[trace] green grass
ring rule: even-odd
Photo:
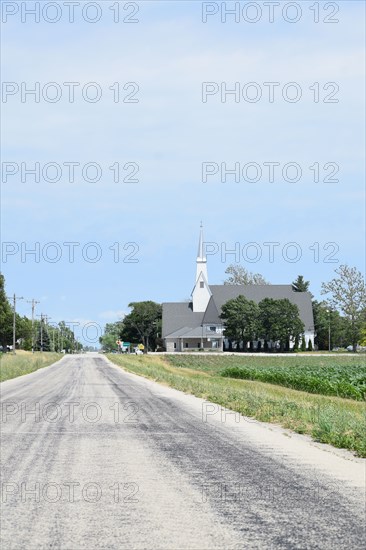
[[[37,352],[34,353],[22,351],[17,351],[16,355],[12,355],[11,353],[4,354],[0,354],[0,382],[33,372],[39,369],[50,365],[60,359],[63,355],[58,353],[44,352],[43,353]]]
[[[193,356],[187,357],[169,356],[168,360],[174,366],[193,369],[233,378],[262,381],[308,392],[326,395],[332,395],[361,401],[365,399],[366,391],[366,358],[357,356],[345,357],[323,357],[297,356],[290,357],[264,357],[242,356],[202,357]]]
[[[132,356],[108,355],[111,361],[129,371],[223,406],[259,421],[272,422],[299,433],[309,434],[314,440],[354,451],[358,456],[366,457],[366,431],[364,403],[353,400],[332,396],[317,395],[259,381],[233,379],[220,376],[221,372],[231,357],[157,356]],[[296,356],[289,359],[293,362],[299,360]],[[271,359],[270,358],[254,358],[257,361],[261,359]],[[248,356],[243,362],[252,359]],[[282,362],[286,358],[278,358]],[[344,359],[339,356],[338,361]]]

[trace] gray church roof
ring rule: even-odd
[[[162,337],[173,336],[173,334],[184,329],[187,333],[203,324],[221,324],[222,322],[219,317],[222,307],[228,300],[236,298],[240,295],[244,295],[248,299],[258,303],[265,298],[281,299],[286,298],[298,306],[300,317],[305,326],[305,331],[314,331],[314,324],[311,297],[310,292],[294,292],[291,285],[210,285],[212,296],[204,313],[196,313],[192,311],[192,304],[188,302],[176,303],[163,303],[163,326]]]
[[[180,302],[178,303],[163,303],[163,311],[162,334],[163,338],[183,328],[192,329],[202,324],[204,313],[192,312],[192,304],[188,302]]]
[[[221,313],[221,308],[228,300],[236,298],[240,295],[244,295],[248,299],[258,303],[265,298],[280,299],[286,298],[299,307],[299,315],[305,326],[305,330],[313,330],[314,326],[311,296],[309,292],[294,292],[291,285],[211,285],[210,288],[217,308]]]
[[[192,329],[192,328],[185,327],[166,336],[166,338],[168,338],[177,339],[182,337],[187,338],[200,338],[204,335],[203,330],[204,330],[201,325],[200,325],[196,327]],[[207,338],[207,330],[205,333],[205,338]]]
[[[218,324],[222,323],[222,322],[219,317],[220,314],[217,308],[215,301],[214,296],[211,296],[204,315],[203,322],[205,324]]]

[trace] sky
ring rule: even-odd
[[[228,266],[237,262],[275,284],[290,284],[300,273],[311,282],[311,292],[320,299],[321,283],[333,279],[335,268],[344,263],[364,271],[364,73],[364,2],[237,2],[237,14],[225,14],[236,2],[163,1],[117,2],[75,2],[73,17],[66,2],[2,2],[2,236],[1,269],[5,276],[7,293],[25,297],[17,303],[19,313],[30,316],[30,299],[38,300],[36,313],[73,323],[76,335],[86,344],[96,340],[101,329],[85,330],[92,322],[98,328],[122,318],[132,301],[151,300],[159,302],[188,300],[194,284],[196,255],[201,220],[207,245],[209,284],[221,284]]]

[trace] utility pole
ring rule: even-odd
[[[40,332],[41,340],[40,345],[41,343],[41,350],[39,351],[43,352],[43,324],[45,319],[46,325],[47,325],[49,319],[51,319],[52,318],[47,315],[42,313],[40,315],[36,315],[41,318],[40,327]]]
[[[14,354],[16,353],[15,349],[16,345],[16,301],[24,299],[23,297],[17,297],[15,293],[14,293],[12,297],[8,297],[9,300],[10,298],[13,302],[13,348],[12,353]]]
[[[41,302],[35,300],[35,299],[30,300],[32,301],[28,300],[27,299],[27,303],[31,303],[32,305],[32,353],[34,353],[34,313],[36,305],[37,304]]]
[[[53,318],[48,316],[49,315],[44,315],[46,328],[48,335],[48,340],[50,340],[49,337],[49,331],[47,327],[48,327],[49,320]],[[43,352],[43,349],[42,350]]]
[[[43,352],[43,314],[41,313],[40,315],[36,315],[41,318],[40,321],[40,352]]]
[[[62,327],[60,327],[59,336],[59,344],[60,350],[62,353],[63,347],[63,336]]]

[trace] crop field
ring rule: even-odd
[[[169,356],[168,360],[173,365],[180,368],[188,368],[226,377],[248,380],[255,380],[278,385],[302,391],[324,395],[331,395],[360,401],[365,399],[366,393],[366,356],[336,357],[300,356],[282,357],[224,356],[220,357],[196,356]]]
[[[355,398],[351,399],[332,395],[302,391],[286,386],[253,379],[241,379],[222,376],[225,369],[251,366],[263,370],[274,365],[277,370],[293,368],[295,373],[299,368],[318,369],[324,368],[323,381],[329,374],[332,367],[340,370],[344,367],[357,372],[364,370],[364,362],[360,356],[330,357],[292,356],[288,357],[216,356],[197,356],[171,355],[159,356],[152,354],[145,356],[123,355],[112,354],[107,357],[113,362],[126,370],[220,405],[255,420],[274,423],[301,434],[308,434],[316,441],[351,450],[359,456],[366,457],[366,439],[365,402]]]

